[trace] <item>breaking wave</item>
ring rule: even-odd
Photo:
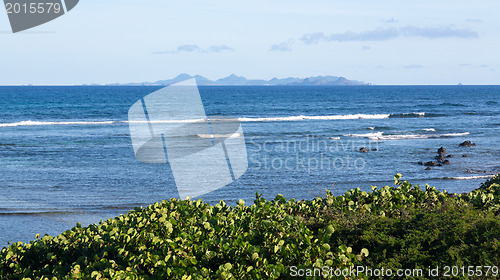
[[[420,139],[434,139],[438,138],[457,137],[471,134],[469,132],[459,133],[436,134],[411,134],[389,135],[385,135],[384,132],[374,132],[376,133],[354,134],[348,134],[342,136],[350,137],[354,137],[367,138],[371,140],[397,140]]]
[[[311,116],[300,115],[296,116],[270,117],[244,117],[232,119],[233,121],[237,120],[241,122],[269,122],[292,121],[317,120],[345,120],[368,119],[408,118],[418,118],[425,117],[427,113],[421,112],[415,113],[382,114],[359,114],[337,115]],[[106,125],[118,123],[147,123],[147,121],[37,121],[27,120],[29,121],[24,121],[9,123],[0,123],[0,127],[34,126],[66,125]],[[183,120],[152,120],[151,123],[183,123],[202,122],[208,119],[185,119]],[[227,119],[214,117],[210,120],[217,121],[231,121],[231,119]]]
[[[241,136],[241,134],[237,133],[234,133],[230,134],[197,134],[198,137],[203,138],[236,138]]]
[[[443,177],[439,179],[450,180],[466,180],[483,179],[488,179],[493,177],[496,175],[479,175],[475,176],[466,176],[448,177]]]

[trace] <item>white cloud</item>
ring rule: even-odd
[[[177,47],[177,48],[173,50],[161,51],[154,52],[153,54],[176,54],[184,52],[190,52],[209,53],[217,53],[234,51],[235,50],[225,45],[219,45],[209,46],[208,48],[204,49],[201,48],[197,45],[193,44],[184,44],[186,45],[181,45]]]
[[[291,46],[293,45],[294,41],[295,40],[290,40],[277,44],[272,45],[270,49],[272,51],[286,52],[291,51]]]
[[[229,51],[227,52],[231,52],[235,50],[225,45],[217,45],[215,46],[211,46],[207,49],[206,50],[202,50],[202,52],[213,53],[217,53]]]
[[[409,69],[418,69],[423,68],[423,66],[418,64],[410,64],[405,66],[402,68]]]
[[[381,22],[386,23],[396,23],[399,21],[393,17],[392,17],[388,19],[382,19]]]
[[[369,30],[360,32],[355,32],[349,31],[342,33],[333,33],[329,35],[320,32],[318,33],[309,33],[302,36],[299,40],[307,44],[314,44],[323,41],[348,42],[353,41],[385,41],[402,37],[421,37],[429,39],[448,38],[454,37],[457,38],[476,38],[480,35],[476,32],[465,28],[459,29],[450,26],[446,27],[420,27],[412,25],[409,25],[397,28],[395,27],[385,28],[377,28],[373,30]]]
[[[469,18],[465,20],[465,22],[472,23],[482,23],[482,20],[481,19],[473,18]]]

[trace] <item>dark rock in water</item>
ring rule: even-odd
[[[465,141],[462,143],[458,145],[461,147],[469,147],[476,146],[476,144],[471,142],[472,141],[469,140]]]
[[[428,161],[430,162],[427,162],[423,165],[428,166],[437,166],[438,164],[437,163],[433,161]]]
[[[432,170],[430,169],[432,168],[428,167],[424,170]]]
[[[420,165],[424,165],[425,164],[421,161],[417,163]]]
[[[368,151],[369,151],[367,147],[362,147],[362,149],[361,147],[359,151],[363,153],[368,153]]]
[[[443,162],[445,157],[444,154],[440,154],[434,158],[437,158],[435,159],[441,162]]]
[[[446,148],[442,147],[440,147],[437,152],[439,154],[434,158],[437,160],[441,162],[443,162],[445,157],[446,152],[447,154]]]
[[[443,164],[448,165],[450,164],[450,161],[449,160],[445,160],[444,159]]]
[[[437,153],[441,155],[442,154],[446,154],[447,152],[446,153],[446,148],[442,147],[440,147],[437,152]]]
[[[469,156],[465,154],[463,155],[461,156],[463,157],[467,157]]]
[[[379,151],[379,149],[377,148],[373,148],[372,151]]]
[[[455,156],[452,154],[448,155],[447,154],[446,158],[452,158]]]
[[[440,167],[444,165],[441,164],[436,165]]]

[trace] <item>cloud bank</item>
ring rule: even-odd
[[[321,41],[347,42],[360,41],[385,41],[402,37],[420,37],[429,39],[450,38],[475,38],[479,37],[478,33],[465,28],[459,29],[452,27],[420,27],[412,25],[401,27],[381,28],[360,32],[353,32],[349,31],[342,33],[334,33],[326,36],[323,32],[313,33],[309,33],[302,36],[299,40],[306,44],[315,44]]]

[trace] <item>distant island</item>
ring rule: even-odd
[[[107,85],[114,86],[166,86],[192,78],[196,79],[197,84],[201,86],[348,86],[371,85],[363,82],[353,80],[349,80],[343,77],[331,76],[320,76],[304,78],[295,78],[291,77],[282,79],[274,78],[270,80],[250,80],[242,76],[238,76],[234,74],[214,81],[199,75],[192,76],[188,74],[183,73],[172,79],[164,80],[153,82],[130,83],[122,84],[116,83]]]

